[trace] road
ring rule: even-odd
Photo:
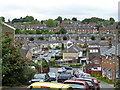
[[[115,90],[114,89],[113,85],[110,85],[106,83],[101,81],[100,84],[101,90],[107,90],[105,89],[109,90],[107,89],[111,90]],[[22,86],[24,87],[16,87],[4,89],[1,90],[26,90],[27,86]],[[54,67],[50,68],[50,71],[54,71],[57,75],[58,76],[60,74],[57,73],[58,69],[59,68],[52,68]],[[75,70],[80,69],[82,72],[82,69],[78,68],[73,68],[73,70],[71,70],[67,71],[72,73],[74,69]],[[53,82],[57,82],[57,80],[55,81],[51,81]]]
[[[114,86],[112,85],[110,85],[104,82],[100,81],[100,84],[101,90],[106,90],[107,89],[114,90]],[[52,71],[56,72],[57,76],[60,74],[57,73],[58,69],[59,68],[50,68],[50,71]],[[73,73],[73,70],[78,70],[76,69],[78,69],[82,71],[82,68],[72,68],[74,69],[72,70],[67,71]],[[58,82],[56,81],[51,81],[54,82]]]

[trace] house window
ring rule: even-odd
[[[106,56],[107,64],[108,62],[108,56]]]
[[[102,76],[105,77],[106,75],[106,68],[103,68],[102,72]]]
[[[107,71],[107,77],[110,79],[112,79],[112,71],[113,70],[109,69]]]
[[[94,62],[95,64],[99,64],[98,60],[95,60]]]
[[[115,63],[115,56],[113,56],[113,63]]]
[[[116,78],[119,78],[119,70],[117,70],[116,74]]]

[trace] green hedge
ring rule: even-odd
[[[98,74],[99,75],[94,74],[93,77],[97,78],[99,80],[109,84],[114,84],[114,82],[110,82],[107,76],[105,80],[105,77],[103,77]]]
[[[74,64],[58,64],[54,66],[58,66],[67,65],[71,67],[77,66],[80,66],[81,68],[82,64],[81,63],[78,63]]]
[[[56,60],[61,59],[64,57],[62,56],[55,56],[55,58]]]

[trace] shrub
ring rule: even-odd
[[[55,58],[54,58],[50,60],[50,62],[54,62],[55,60]]]
[[[62,56],[55,56],[55,58],[56,60],[61,59],[64,57]]]
[[[93,35],[91,36],[91,40],[95,40],[96,37]]]

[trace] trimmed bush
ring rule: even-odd
[[[64,57],[62,56],[55,56],[55,58],[56,60],[61,59]]]

